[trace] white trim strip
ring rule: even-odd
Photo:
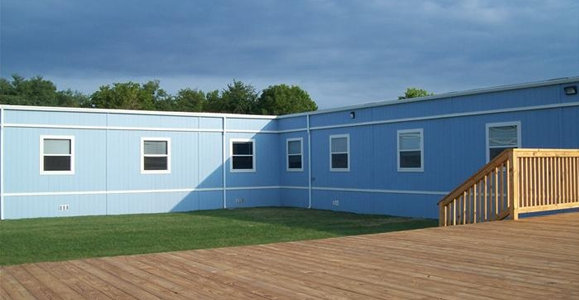
[[[171,116],[185,116],[194,117],[217,118],[228,117],[242,119],[275,119],[277,116],[265,115],[247,115],[241,114],[219,113],[195,112],[177,112],[155,111],[132,110],[118,109],[81,108],[61,107],[22,106],[13,105],[0,105],[0,107],[11,110],[43,111],[60,112],[69,112],[92,113],[103,113],[127,115],[138,115]]]
[[[226,132],[231,133],[255,133],[272,134],[276,134],[280,133],[278,131],[266,130],[229,130]]]
[[[408,103],[443,99],[447,99],[468,96],[489,93],[531,88],[547,86],[551,86],[575,83],[579,81],[579,76],[571,77],[547,80],[536,82],[499,86],[487,88],[482,88],[463,91],[444,93],[431,96],[416,98],[401,100],[390,100],[361,104],[335,108],[331,108],[312,112],[299,113],[280,116],[276,117],[280,119],[298,117],[308,115],[313,115],[324,114],[370,108],[385,106],[396,105]]]
[[[280,186],[254,186],[250,187],[228,187],[227,189],[228,191],[245,190],[250,190],[269,189],[278,189],[282,187]]]
[[[513,112],[518,112],[536,110],[561,108],[579,106],[579,102],[572,102],[568,103],[563,103],[503,109],[457,113],[407,118],[396,119],[346,124],[341,124],[324,126],[310,127],[310,130],[319,130],[341,128],[376,125],[407,122],[429,120],[449,118],[474,116],[479,115],[493,114]],[[119,130],[142,131],[163,131],[186,132],[211,132],[222,133],[223,129],[175,128],[141,127],[98,126],[66,125],[36,124],[28,124],[6,123],[3,127],[32,128],[72,129],[105,130]],[[227,133],[235,133],[272,134],[300,132],[307,131],[307,126],[306,128],[272,131],[246,130],[228,130]]]
[[[278,188],[283,189],[294,189],[305,190],[309,191],[309,187],[305,186],[281,186]]]
[[[26,124],[10,123],[5,125],[5,127],[32,128],[40,128],[63,129],[74,129],[97,130],[115,130],[138,131],[164,131],[187,132],[213,132],[220,133],[223,131],[220,129],[210,129],[188,128],[171,128],[149,127],[131,127],[109,126],[94,126],[72,125],[64,125],[42,124]]]
[[[46,196],[84,195],[102,195],[125,194],[159,193],[193,192],[197,192],[220,191],[224,190],[228,191],[247,190],[281,189],[288,189],[309,190],[309,186],[252,186],[248,187],[228,187],[224,189],[220,187],[216,188],[194,188],[172,189],[146,190],[124,190],[102,191],[74,191],[52,192],[13,193],[5,193],[3,197]],[[312,190],[338,191],[345,192],[387,193],[404,194],[437,195],[447,195],[449,192],[433,191],[422,191],[400,190],[372,189],[340,188],[330,187],[311,187]]]
[[[76,195],[102,195],[125,194],[130,194],[153,193],[165,193],[188,192],[196,192],[217,191],[221,191],[223,188],[200,188],[196,189],[188,188],[183,189],[173,189],[151,190],[124,190],[102,191],[81,191],[59,192],[44,192],[22,193],[6,193],[5,196],[10,197],[38,196],[53,196]]]
[[[375,189],[368,189],[346,188],[322,187],[312,187],[313,190],[337,191],[348,192],[355,192],[378,193],[385,193],[404,194],[408,194],[431,195],[440,195],[445,196],[450,192],[438,191],[423,191],[401,190],[397,190]]]
[[[338,128],[364,126],[397,123],[407,122],[428,120],[449,118],[473,116],[478,115],[492,114],[512,112],[558,108],[579,106],[579,102],[570,102],[572,103],[556,104],[544,105],[503,109],[490,110],[482,111],[458,113],[438,115],[421,117],[405,118],[389,120],[366,122],[350,124],[333,125],[313,127],[309,128],[312,130],[333,129]]]
[[[222,129],[223,127],[222,136],[222,174],[223,186],[222,188],[223,192],[222,197],[223,195],[223,208],[226,209],[227,207],[227,183],[226,179],[227,171],[226,164],[227,160],[226,149],[226,138],[227,132],[226,128],[227,118],[225,115],[222,119]]]

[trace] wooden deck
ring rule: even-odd
[[[502,221],[451,227],[444,227],[392,233],[288,243],[93,259],[51,263],[27,264],[0,268],[0,299],[433,299],[579,299],[579,212],[510,221]]]

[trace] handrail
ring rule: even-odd
[[[532,212],[579,207],[579,150],[547,149],[510,149],[504,151],[483,167],[439,202],[439,220],[440,226],[445,226],[499,220],[507,218],[518,219],[518,214]]]

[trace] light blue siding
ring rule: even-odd
[[[0,149],[4,162],[2,183],[3,214],[6,219],[90,215],[174,212],[208,209],[266,206],[308,207],[310,200],[313,208],[364,213],[436,218],[437,214],[436,202],[486,163],[486,128],[489,123],[516,122],[521,126],[521,146],[525,148],[579,148],[579,95],[565,95],[562,87],[579,84],[575,79],[509,89],[493,89],[469,93],[458,93],[427,99],[378,104],[309,114],[311,145],[308,144],[308,115],[302,114],[271,118],[210,114],[147,113],[126,111],[31,108],[3,106],[5,112]],[[42,135],[73,136],[75,140],[74,175],[45,175],[40,172],[40,139]],[[419,128],[423,133],[423,172],[398,171],[397,131]],[[170,172],[163,174],[142,174],[141,169],[141,142],[143,138],[170,138]],[[231,172],[231,139],[252,139],[255,143],[255,172]],[[331,172],[329,136],[348,134],[350,145],[348,172]],[[288,138],[301,138],[303,142],[302,161],[303,171],[288,171],[286,147]],[[59,210],[59,205],[68,205],[69,210]]]
[[[53,125],[76,126],[102,126],[106,125],[106,121],[107,115],[102,113],[76,112],[41,111],[37,111],[12,109],[5,109],[5,124],[20,124]]]

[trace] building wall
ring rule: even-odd
[[[70,111],[35,111],[31,108],[5,107],[4,133],[6,141],[2,147],[6,160],[4,170],[9,176],[4,177],[3,204],[6,219],[65,216],[173,212],[229,207],[279,206],[278,147],[276,134],[266,133],[276,129],[272,118],[229,118],[225,116],[165,115],[104,112]],[[42,135],[63,136],[73,136],[75,151],[75,173],[70,175],[48,175],[40,173],[40,139]],[[141,174],[141,142],[142,138],[170,138],[170,174]],[[254,139],[256,146],[256,160],[257,171],[252,173],[233,173],[229,171],[230,157],[230,139]],[[225,148],[223,144],[223,120],[231,131],[225,134]],[[68,205],[69,210],[59,210],[59,205]]]
[[[579,95],[564,95],[563,86],[579,84],[578,79],[561,83],[547,83],[537,86],[448,95],[430,100],[404,101],[277,117],[248,116],[217,114],[193,114],[35,108],[3,106],[0,116],[0,171],[1,214],[6,219],[66,216],[170,212],[225,208],[267,206],[311,207],[319,209],[418,217],[437,217],[437,201],[487,163],[486,128],[488,123],[517,122],[521,125],[521,148],[579,148]],[[40,139],[42,135],[75,136],[75,175],[40,175]],[[171,172],[167,174],[141,174],[141,138],[169,138],[171,142]],[[423,172],[398,171],[397,130],[421,129],[423,133]],[[231,139],[253,140],[255,145],[256,172],[231,172]],[[350,135],[350,169],[346,172],[330,171],[330,135]],[[287,170],[287,139],[301,139],[303,170]],[[69,210],[58,210],[59,205],[69,205]]]

